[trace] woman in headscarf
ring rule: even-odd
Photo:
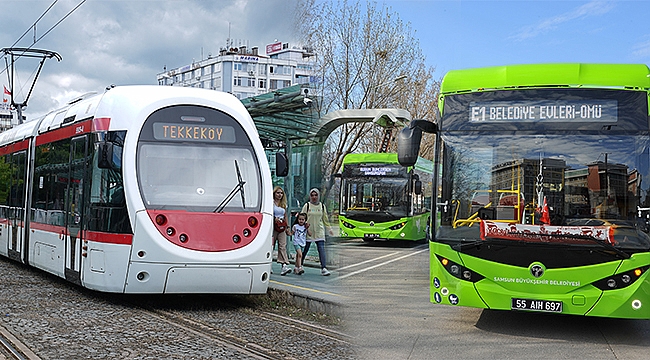
[[[283,276],[291,272],[289,265],[290,264],[287,253],[287,236],[290,230],[288,224],[286,213],[287,205],[287,199],[282,187],[276,186],[273,191],[274,205],[273,209],[275,222],[272,241],[274,249],[276,241],[278,244],[278,248],[277,263],[282,264],[281,275]]]
[[[302,208],[301,212],[307,214],[307,223],[311,231],[311,235],[308,235],[303,257],[302,264],[310,247],[311,243],[316,243],[318,251],[321,268],[321,275],[326,276],[330,275],[330,273],[326,267],[326,255],[324,246],[325,242],[325,232],[329,227],[329,222],[326,209],[324,205],[320,200],[320,191],[316,188],[312,188],[309,193],[309,201]],[[329,234],[332,235],[331,229],[329,229]]]

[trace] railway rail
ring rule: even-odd
[[[103,294],[84,289],[45,273],[2,258],[0,262],[0,273],[8,274],[0,284],[0,326],[18,337],[25,347],[32,350],[32,356],[25,356],[25,352],[13,345],[25,359],[59,359],[80,358],[95,359],[118,358],[157,359],[163,358],[186,359],[349,359],[357,357],[353,350],[352,339],[340,331],[337,326],[331,327],[278,315],[258,303],[264,295],[249,296],[237,295],[222,296],[218,295],[137,295]],[[8,351],[0,350],[0,358],[18,359]]]

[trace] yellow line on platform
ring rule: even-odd
[[[326,291],[322,291],[314,289],[299,286],[291,284],[281,282],[273,280],[270,280],[270,283],[273,283],[286,286],[295,288],[303,290],[306,290],[323,294],[325,294],[333,296],[340,296],[339,294],[331,293]]]

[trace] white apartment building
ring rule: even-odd
[[[264,55],[260,54],[257,46],[249,49],[245,46],[223,48],[216,57],[209,55],[207,59],[177,68],[163,71],[157,75],[158,85],[187,86],[205,88],[232,93],[240,99],[244,99],[294,85],[314,83],[318,81],[315,72],[316,56],[311,49],[304,47],[292,47],[287,43],[277,42],[266,46]]]

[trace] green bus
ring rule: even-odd
[[[649,125],[650,71],[646,65],[561,63],[502,66],[451,71],[443,78],[439,99],[440,116],[438,122],[414,121],[398,135],[399,163],[409,167],[416,161],[422,131],[436,133],[433,188],[438,190],[430,245],[430,299],[432,303],[501,310],[530,311],[617,318],[650,319],[650,236],[650,129]]]
[[[432,187],[432,162],[420,157],[412,167],[405,168],[398,164],[397,153],[366,153],[362,154],[349,154],[344,157],[341,174],[341,183],[339,217],[340,237],[361,238],[368,243],[377,240],[422,240],[426,238],[428,220],[431,209]]]

